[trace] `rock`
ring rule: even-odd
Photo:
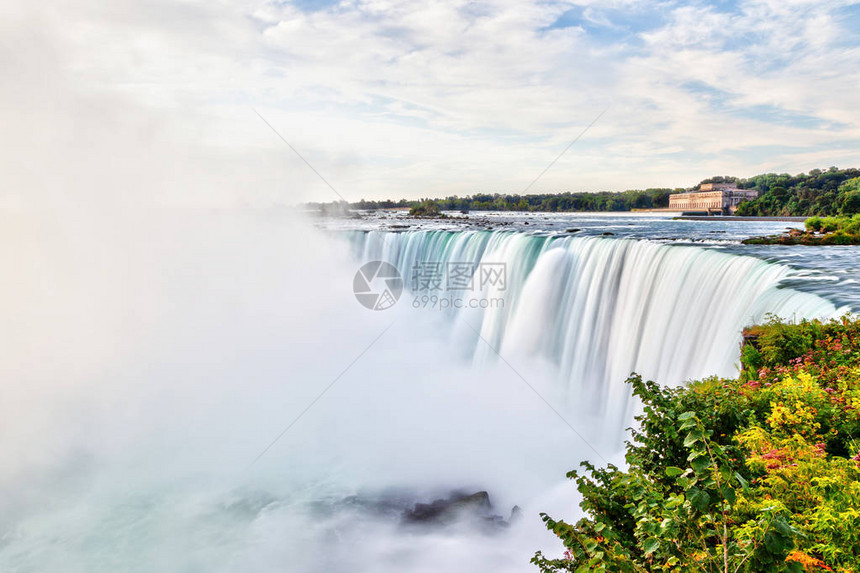
[[[604,236],[614,236],[615,234],[616,233],[609,232],[605,232],[601,234]]]
[[[454,493],[446,499],[438,499],[429,504],[417,503],[414,508],[405,510],[402,515],[402,522],[407,525],[446,526],[460,520],[465,520],[475,522],[493,529],[509,527],[509,523],[501,516],[492,514],[492,507],[487,491],[481,491],[471,494]]]
[[[580,231],[582,229],[576,228],[569,228],[564,232],[571,233],[575,233]]]

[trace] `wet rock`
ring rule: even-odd
[[[446,526],[462,520],[469,521],[492,529],[505,528],[509,526],[509,522],[501,516],[493,514],[489,496],[485,490],[470,494],[453,493],[446,499],[438,499],[429,504],[419,503],[415,504],[414,508],[405,510],[402,515],[402,521],[405,525],[434,526]]]
[[[582,229],[576,228],[569,228],[564,232],[571,233],[576,233],[580,231]]]

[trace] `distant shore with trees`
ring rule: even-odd
[[[425,198],[417,200],[362,200],[352,203],[310,203],[306,206],[327,213],[343,212],[344,210],[415,209],[422,212],[439,210],[445,211],[582,212],[619,212],[668,208],[670,194],[695,191],[701,183],[735,183],[740,189],[752,189],[759,192],[758,198],[740,204],[736,214],[740,216],[851,216],[860,212],[860,169],[831,167],[825,170],[817,169],[795,175],[770,173],[744,178],[729,176],[711,177],[690,188],[651,188],[640,190],[522,194],[478,193],[463,197]]]

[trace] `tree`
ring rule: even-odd
[[[839,214],[844,215],[852,215],[860,213],[860,177],[846,181],[840,186],[839,191],[840,200],[839,207]]]
[[[434,200],[426,199],[417,205],[412,207],[409,212],[410,216],[419,217],[438,217],[442,216],[441,210],[438,204]]]

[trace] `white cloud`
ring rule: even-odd
[[[741,0],[729,11],[723,4],[619,2],[467,2],[345,1],[313,11],[289,4],[238,0],[169,2],[121,0],[108,4],[87,0],[38,10],[22,3],[4,7],[1,71],[14,79],[0,87],[0,117],[6,127],[0,149],[9,160],[1,171],[4,203],[102,201],[237,204],[326,200],[336,198],[251,111],[255,106],[348,199],[459,194],[481,191],[519,192],[601,109],[610,108],[593,130],[547,173],[533,191],[619,189],[636,186],[687,185],[716,172],[748,175],[771,168],[795,172],[833,163],[859,165],[860,118],[858,38],[840,15],[859,6],[848,2]],[[551,25],[563,14],[581,14],[581,24],[555,28]]]

